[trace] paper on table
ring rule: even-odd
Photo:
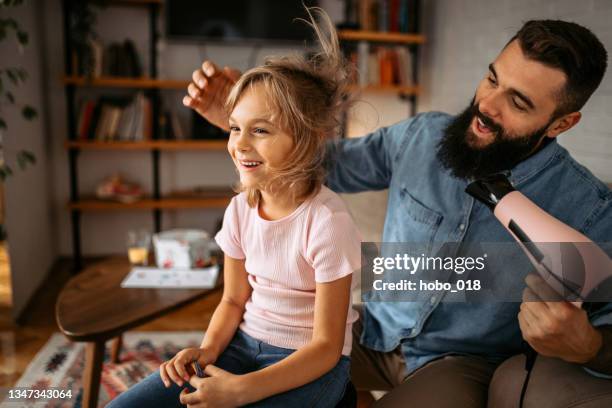
[[[168,269],[145,267],[134,267],[122,282],[120,287],[127,288],[214,288],[219,271],[219,266],[215,265],[207,268],[197,269]]]

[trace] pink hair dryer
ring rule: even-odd
[[[612,290],[612,265],[608,255],[584,235],[545,212],[520,192],[516,191],[504,174],[497,174],[468,184],[466,192],[489,207],[495,216],[517,241],[539,274],[560,297],[573,302],[576,307],[581,307],[585,301],[591,311],[604,304],[595,302],[609,301]],[[538,355],[528,343],[524,342],[525,363],[526,375],[519,398],[519,408],[523,406],[530,375]]]
[[[605,302],[612,300],[612,264],[610,258],[603,250],[584,235],[545,212],[520,192],[516,191],[504,174],[498,174],[476,181],[467,186],[466,192],[489,207],[495,216],[511,234],[525,252],[539,274],[563,299],[572,301],[579,308],[584,301]]]

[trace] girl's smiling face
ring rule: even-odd
[[[266,99],[267,95],[262,85],[255,83],[241,95],[229,118],[230,134],[228,145],[228,150],[239,172],[241,184],[245,187],[261,188],[270,177],[274,170],[285,166],[288,157],[294,145],[291,136],[282,130],[272,119],[273,114]]]

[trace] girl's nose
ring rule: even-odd
[[[241,132],[240,133],[236,139],[235,145],[237,150],[242,151],[248,151],[250,148],[250,144],[248,138],[248,137],[245,133]]]

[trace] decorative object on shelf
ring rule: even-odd
[[[161,268],[176,268],[181,269],[201,268],[210,263],[211,257],[211,239],[208,233],[202,230],[188,229],[175,229],[158,233],[154,235],[153,240],[155,250],[157,266]]]
[[[142,188],[138,183],[128,182],[119,174],[114,174],[102,182],[96,189],[96,195],[99,199],[114,200],[124,203],[132,203],[137,201],[144,196]]]
[[[109,0],[83,0],[79,1],[65,0],[70,3],[69,25],[69,39],[72,43],[74,52],[71,56],[72,68],[72,72],[89,77],[93,76],[96,62],[96,54],[99,59],[99,47],[98,36],[94,29],[97,19],[95,8],[99,9],[104,8],[108,5]]]
[[[97,56],[94,61],[94,76],[127,77],[138,78],[143,75],[142,66],[134,43],[127,38],[123,43],[113,42],[101,52],[100,48],[102,48],[101,44],[97,45],[95,49],[99,51],[93,53]]]

